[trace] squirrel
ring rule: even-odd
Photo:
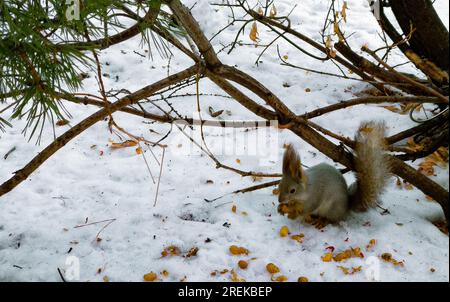
[[[336,223],[345,219],[350,210],[362,212],[376,206],[379,197],[383,192],[389,178],[390,168],[385,153],[386,148],[385,135],[385,126],[383,122],[364,122],[360,126],[355,138],[356,144],[355,149],[356,157],[354,163],[356,174],[356,182],[348,186],[341,172],[325,162],[303,171],[300,158],[292,145],[286,147],[283,160],[283,177],[279,185],[279,201],[278,212],[283,215],[288,214],[288,218],[295,219],[301,216],[308,222],[312,222],[314,217],[322,221]]]

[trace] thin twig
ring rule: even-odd
[[[164,162],[165,151],[166,149],[167,148],[163,147],[163,151],[161,160],[160,169],[160,175],[159,173],[157,188],[155,196],[154,207],[156,207],[159,191],[160,183],[163,170]]]

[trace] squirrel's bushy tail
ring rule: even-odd
[[[356,135],[356,139],[355,154],[356,152],[355,165],[356,175],[357,181],[349,187],[349,191],[351,208],[356,211],[364,211],[372,207],[376,206],[379,197],[383,192],[389,178],[390,168],[386,155],[385,124],[381,122],[364,122],[360,127]]]

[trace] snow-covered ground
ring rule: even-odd
[[[168,144],[157,204],[153,206],[156,190],[142,156],[132,148],[113,150],[107,144],[120,139],[109,133],[106,122],[101,122],[86,131],[58,152],[17,188],[0,199],[0,281],[59,281],[58,267],[70,277],[79,262],[79,281],[142,281],[145,274],[155,272],[162,281],[229,281],[233,275],[220,272],[226,269],[249,281],[270,281],[271,275],[265,270],[268,263],[276,264],[289,281],[297,281],[298,277],[305,276],[311,281],[367,281],[371,272],[378,272],[380,281],[449,281],[449,238],[431,223],[444,217],[439,205],[430,201],[419,191],[398,188],[394,177],[382,199],[390,214],[382,216],[380,208],[361,214],[352,214],[343,224],[327,226],[323,231],[279,215],[276,210],[277,199],[271,188],[245,194],[227,196],[213,203],[205,203],[204,198],[213,198],[265,181],[245,178],[223,169],[217,170],[212,160],[200,152],[176,128],[164,143]],[[299,114],[353,97],[368,86],[362,83],[331,78],[281,66],[274,46],[262,58],[258,67],[254,63],[262,49],[247,45],[238,47],[230,56],[221,51],[220,58],[227,64],[235,65],[261,81]],[[298,147],[305,165],[311,166],[317,163],[331,161],[285,129],[265,128],[257,130],[205,128],[207,143],[222,163],[244,170],[280,173],[283,144],[291,142]],[[140,39],[136,38],[101,52],[106,90],[123,88],[133,91],[189,66],[190,60],[171,47],[175,56],[170,62],[154,53],[154,61],[135,53],[146,54],[140,46]],[[25,122],[20,121],[0,135],[0,184],[11,177],[12,173],[22,167],[52,140],[51,125],[45,128],[42,144],[37,146],[21,133]],[[391,135],[414,125],[407,115],[399,115],[378,106],[358,106],[318,118],[315,122],[350,137],[362,120],[385,120]],[[318,40],[329,0],[277,0],[276,4],[280,15],[288,13],[297,4],[292,16],[292,26]],[[349,41],[356,49],[366,43],[373,49],[383,44],[378,35],[376,21],[371,14],[366,1],[350,0],[346,33],[354,32]],[[222,7],[212,7],[207,0],[182,2],[189,6],[197,2],[193,12],[209,38],[229,22],[229,9]],[[209,117],[207,108],[226,111],[220,118],[226,120],[259,120],[234,100],[218,96],[202,96],[201,103],[204,117]],[[156,142],[171,128],[167,125],[150,124],[142,119],[118,112],[114,117],[118,124],[132,133]],[[322,71],[337,72],[335,65],[314,60],[279,40],[280,51],[291,63]],[[325,262],[321,259],[331,245],[337,253],[350,248],[361,247],[365,257],[351,259],[343,263]],[[98,109],[94,107],[66,104],[73,117],[68,125],[56,128],[58,136]],[[179,113],[193,115],[196,110],[196,97],[184,97],[170,100]],[[239,28],[236,24],[212,40],[217,51],[232,41]],[[305,234],[303,243],[280,237],[279,230],[286,225],[293,234]],[[84,90],[98,95],[95,71],[89,71],[91,77],[84,81]],[[448,167],[437,167],[435,181],[448,188]],[[143,149],[153,175],[158,175],[160,168],[148,148]],[[222,94],[209,80],[201,80],[200,89],[203,93]],[[229,250],[230,245],[243,246],[251,252],[247,255],[233,256]],[[448,1],[436,0],[444,21],[448,25]],[[394,259],[405,262],[402,266],[378,260],[383,253],[391,253]],[[169,246],[178,246],[181,255],[163,257],[161,253]],[[347,276],[338,266],[350,268],[361,266],[362,271]],[[270,33],[260,25],[259,30],[262,43],[270,41]],[[194,247],[198,248],[197,256],[181,257]],[[238,268],[238,260],[246,260],[249,264],[247,269]],[[392,63],[404,62],[403,58],[397,54],[391,57]],[[157,159],[161,160],[162,150],[153,147]],[[241,38],[244,43],[251,43],[247,31]],[[371,239],[377,240],[373,247],[365,249]],[[6,158],[2,157],[13,147],[17,149]],[[161,114],[156,108],[146,105],[149,111]],[[195,93],[195,86],[181,91]],[[353,181],[353,175],[346,175],[349,182]],[[198,137],[198,130],[191,134]]]

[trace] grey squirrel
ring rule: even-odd
[[[356,135],[355,158],[355,165],[357,181],[349,187],[341,172],[334,167],[325,163],[312,167],[305,171],[302,167],[299,155],[291,145],[287,146],[283,160],[283,177],[279,186],[279,200],[278,213],[287,214],[290,219],[295,219],[300,216],[310,220],[313,216],[328,222],[341,222],[351,210],[364,211],[376,205],[380,194],[382,193],[389,178],[390,169],[385,154],[386,145],[385,140],[385,124],[380,122],[364,122],[360,127]]]

